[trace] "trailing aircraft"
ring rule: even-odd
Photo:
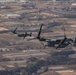
[[[24,32],[26,33],[17,33],[18,26],[17,28],[16,26],[15,30],[12,31],[13,34],[17,34],[18,37],[23,37],[24,40],[25,38],[25,37],[29,36],[33,36],[32,35],[31,31],[30,33]]]
[[[25,37],[30,36],[31,38],[32,34],[30,31],[30,33],[24,32],[26,33],[21,33],[17,34],[19,38],[20,36],[21,38],[22,36],[24,41]]]

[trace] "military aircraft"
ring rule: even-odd
[[[18,37],[23,37],[24,40],[25,38],[25,37],[29,36],[33,36],[32,35],[31,31],[30,33],[24,32],[26,33],[18,33],[17,31],[18,27],[16,27],[15,30],[12,31],[13,34],[17,34]]]
[[[30,39],[28,40],[37,39],[41,42],[45,42],[45,41],[49,44],[47,46],[51,47],[55,47],[56,49],[60,48],[64,48],[70,44],[72,45],[73,44],[73,40],[69,38],[66,37],[64,25],[63,26],[64,34],[63,39],[47,39],[43,37],[40,37],[42,29],[42,26],[45,24],[41,24],[40,29],[38,33],[37,37]],[[55,35],[55,37],[56,37],[56,36]]]
[[[24,41],[25,37],[30,36],[31,38],[32,34],[30,31],[30,33],[24,32],[26,33],[21,33],[17,34],[19,38],[20,36],[21,38],[22,36]]]

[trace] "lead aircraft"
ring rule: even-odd
[[[62,39],[56,39],[52,40],[54,39],[49,39],[42,37],[41,36],[42,26],[45,24],[41,24],[37,37],[30,39],[28,40],[37,39],[41,42],[47,42],[49,44],[47,46],[56,48],[56,49],[60,48],[64,48],[68,46],[69,44],[71,45],[75,42],[71,39],[66,37],[64,25],[63,24],[64,35]],[[55,35],[55,37],[56,37],[56,36]],[[76,40],[75,39],[75,41],[76,41]]]

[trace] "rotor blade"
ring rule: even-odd
[[[56,49],[60,47],[67,39],[66,36],[59,44],[56,48]]]
[[[41,24],[40,29],[38,33],[37,38],[39,38],[41,34],[43,24]]]
[[[27,32],[25,32],[25,35],[27,35]]]
[[[27,32],[25,32],[23,39],[24,40],[27,35]]]
[[[66,37],[65,30],[64,23],[63,25],[64,37]]]
[[[71,39],[67,41],[69,45],[70,44],[73,45],[73,40]]]
[[[26,36],[24,36],[23,39],[24,40]]]
[[[18,26],[14,29],[16,30],[11,31],[15,34],[18,27]]]

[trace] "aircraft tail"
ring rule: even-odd
[[[17,28],[19,27],[16,27],[15,30],[12,31],[13,34],[17,34]]]

